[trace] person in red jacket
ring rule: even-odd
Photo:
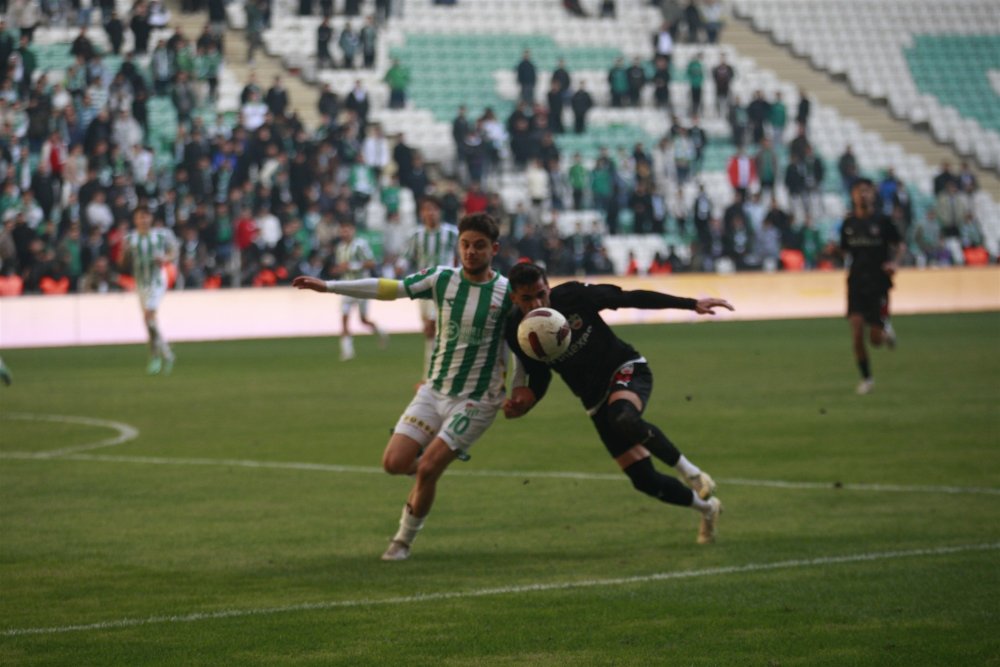
[[[740,147],[735,155],[730,158],[727,168],[727,173],[731,184],[735,191],[740,194],[743,199],[747,198],[748,192],[751,184],[757,181],[757,175],[755,162],[746,154],[744,149]]]

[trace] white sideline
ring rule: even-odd
[[[214,459],[75,454],[60,455],[59,460],[158,465],[205,466],[219,466],[243,468],[297,470],[339,473],[374,474],[385,474],[381,467],[295,462],[265,461],[234,459]],[[718,478],[717,482],[735,486],[763,487],[787,489],[814,490],[835,489],[853,491],[993,495],[1000,495],[1000,488],[916,485],[876,484],[825,482],[799,482],[776,480],[762,480]],[[449,468],[448,477],[470,477],[562,479],[626,482],[628,478],[619,473],[592,473],[565,471],[516,471]],[[30,460],[35,459],[51,459],[53,455],[46,452],[0,452],[0,459]]]
[[[420,594],[379,599],[367,598],[306,603],[274,607],[239,609],[226,609],[213,612],[198,612],[186,614],[130,618],[86,624],[49,627],[13,628],[0,632],[0,636],[9,637],[52,634],[94,630],[122,629],[156,624],[197,622],[197,621],[269,615],[283,613],[406,604],[456,599],[587,588],[631,585],[651,582],[714,576],[887,560],[912,557],[935,556],[1000,549],[1000,543],[981,544],[900,551],[879,552],[731,566],[613,578],[518,585],[513,586]]]

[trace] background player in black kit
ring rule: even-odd
[[[857,388],[857,394],[867,394],[873,389],[874,383],[864,339],[864,327],[870,326],[870,342],[878,348],[884,342],[890,349],[895,347],[896,337],[888,319],[888,296],[899,255],[904,249],[898,229],[888,216],[876,211],[874,185],[869,179],[859,179],[851,186],[852,211],[844,221],[841,230],[840,249],[852,259],[848,275],[848,303],[847,314],[851,328],[854,354],[862,378]]]
[[[633,308],[657,309],[672,308],[693,310],[700,314],[713,314],[717,306],[733,310],[729,303],[720,299],[687,299],[645,290],[625,291],[610,284],[588,285],[569,281],[550,290],[544,270],[534,264],[522,263],[514,266],[508,275],[514,308],[505,326],[506,340],[528,374],[528,385],[515,388],[504,405],[505,417],[521,417],[545,395],[553,369],[562,377],[574,394],[580,398],[606,448],[638,490],[667,503],[691,507],[701,514],[697,543],[713,543],[722,504],[713,494],[716,486],[710,476],[686,459],[660,429],[641,418],[652,391],[652,374],[645,359],[630,345],[618,338],[600,316],[602,309]],[[564,314],[571,328],[571,343],[565,354],[550,365],[527,357],[517,343],[517,327],[525,314],[538,307],[551,307]],[[677,469],[689,486],[656,470],[650,458],[651,454]]]

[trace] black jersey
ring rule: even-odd
[[[550,306],[566,317],[571,330],[571,343],[566,353],[550,365],[531,359],[520,348],[517,342],[517,328],[523,316],[519,310],[513,309],[504,333],[509,346],[523,363],[528,372],[531,388],[539,400],[545,394],[553,369],[561,376],[574,394],[579,397],[588,410],[596,409],[605,398],[610,382],[616,371],[629,362],[643,360],[641,355],[631,345],[617,337],[600,315],[602,309],[633,308],[659,309],[670,308],[694,310],[698,301],[645,290],[627,291],[610,284],[587,285],[576,281],[562,284],[552,289],[550,295]]]
[[[843,251],[851,255],[851,264],[848,276],[848,285],[850,289],[865,291],[884,291],[892,286],[891,278],[883,271],[882,265],[893,258],[893,247],[901,241],[899,231],[889,217],[878,212],[866,218],[860,218],[853,214],[848,216],[842,225],[840,246]]]

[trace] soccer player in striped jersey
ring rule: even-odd
[[[339,280],[356,280],[368,276],[376,264],[373,252],[365,239],[356,236],[356,229],[353,223],[345,222],[340,225],[340,240],[335,250],[335,265],[332,272]],[[361,323],[371,329],[373,334],[377,336],[381,347],[385,347],[388,340],[387,334],[379,329],[375,323],[368,319],[368,300],[345,296],[342,300],[342,333],[340,341],[341,353],[341,360],[349,360],[354,358],[355,354],[352,337],[349,326],[349,317],[352,309],[357,308]]]
[[[481,213],[464,217],[458,226],[461,268],[445,266],[431,267],[400,280],[377,278],[328,282],[302,275],[292,282],[298,288],[362,298],[393,300],[398,298],[425,299],[434,303],[439,321],[428,375],[398,421],[383,454],[383,467],[389,474],[412,474],[416,476],[396,533],[381,559],[391,561],[408,559],[411,547],[433,504],[439,478],[456,458],[468,459],[467,451],[492,423],[505,398],[504,381],[508,350],[503,338],[503,325],[512,307],[507,280],[490,267],[499,249],[499,227],[490,215]]]
[[[423,196],[419,203],[418,212],[422,226],[411,236],[405,255],[412,270],[421,270],[433,266],[455,267],[459,266],[457,255],[459,231],[455,225],[441,222],[441,203],[433,196]],[[420,300],[419,305],[425,339],[425,352],[424,377],[428,372],[434,348],[436,325],[436,310],[431,300]]]
[[[157,311],[168,286],[167,266],[177,260],[178,242],[172,231],[165,227],[152,227],[152,214],[145,205],[140,205],[133,212],[134,229],[125,236],[124,250],[120,262],[122,268],[128,270],[129,265],[140,298],[149,339],[150,355],[147,372],[152,375],[162,372],[169,374],[172,370],[175,358],[173,352],[160,331],[157,319]]]

